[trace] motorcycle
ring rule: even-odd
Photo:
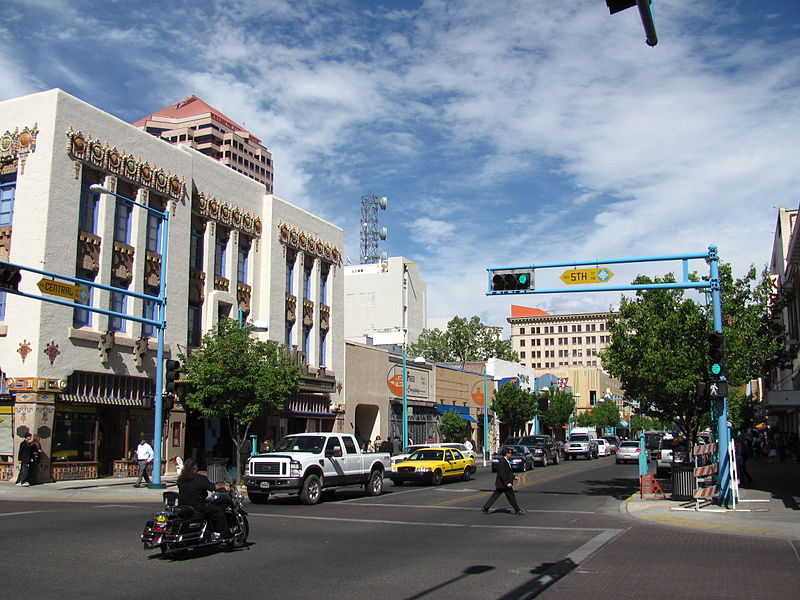
[[[193,548],[216,546],[225,546],[229,548],[236,548],[244,546],[249,534],[249,525],[246,512],[243,507],[243,496],[235,485],[230,484],[229,490],[212,492],[207,501],[223,506],[227,525],[233,536],[228,538],[221,538],[212,531],[210,523],[196,512],[192,506],[178,505],[178,493],[173,491],[163,492],[164,509],[154,514],[154,518],[146,522],[141,538],[145,550],[159,548],[162,554],[173,556],[179,555]]]

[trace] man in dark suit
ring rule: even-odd
[[[513,487],[513,482],[517,479],[513,474],[509,461],[512,452],[510,448],[504,447],[501,451],[501,457],[498,463],[497,475],[495,484],[496,488],[486,503],[480,510],[484,513],[488,513],[490,508],[500,495],[505,494],[508,501],[514,510],[516,515],[520,515],[526,513],[517,504]]]

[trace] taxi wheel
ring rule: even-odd
[[[464,471],[462,475],[462,481],[469,481],[471,477],[469,467],[465,467]]]
[[[442,480],[442,472],[440,469],[436,469],[433,474],[432,476],[431,483],[432,485],[437,486],[441,484]]]

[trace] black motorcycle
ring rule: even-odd
[[[178,493],[173,491],[163,492],[164,510],[155,514],[153,519],[146,523],[141,538],[145,550],[159,548],[163,555],[177,556],[193,548],[206,547],[219,545],[234,548],[245,546],[249,533],[249,525],[246,512],[243,508],[243,496],[235,485],[231,485],[230,490],[213,492],[207,500],[224,508],[227,526],[232,534],[233,538],[220,538],[213,534],[210,523],[196,512],[192,506],[178,505]]]

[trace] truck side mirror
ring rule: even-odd
[[[335,447],[327,449],[326,454],[327,456],[334,457],[341,457],[343,453],[342,454],[342,450],[340,446],[335,446]]]

